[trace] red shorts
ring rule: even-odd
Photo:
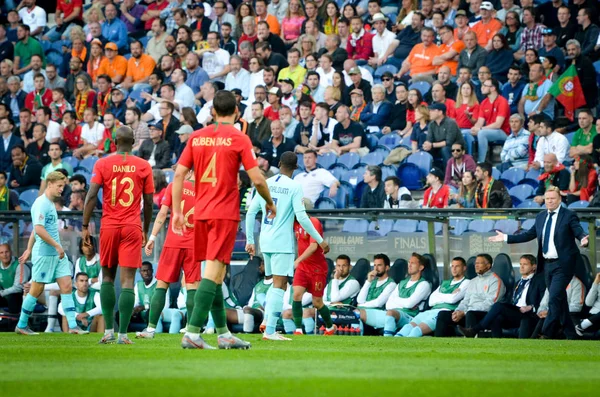
[[[140,227],[128,225],[120,228],[100,228],[100,232],[99,249],[101,266],[111,268],[118,266],[132,268],[140,268],[142,263],[143,236]]]
[[[217,260],[225,264],[230,264],[232,253],[235,245],[237,232],[239,227],[239,221],[210,219],[206,220],[195,221],[194,230],[194,258],[196,262],[207,260]]]
[[[194,261],[193,249],[187,248],[182,248],[164,247],[160,256],[156,278],[161,281],[172,283],[178,282],[182,268],[184,273],[186,283],[193,283],[200,280],[200,269],[199,262]]]
[[[304,288],[315,297],[323,297],[325,287],[327,283],[327,273],[312,273],[306,272],[300,269],[297,269],[294,274],[293,282],[293,286],[303,287]]]

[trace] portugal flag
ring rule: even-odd
[[[574,120],[574,111],[577,109],[586,105],[585,97],[584,97],[581,84],[576,70],[575,65],[571,65],[550,88],[549,93],[555,97],[565,108],[565,116],[572,121]]]

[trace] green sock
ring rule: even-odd
[[[212,306],[216,292],[217,287],[216,283],[208,279],[202,279],[195,295],[193,312],[190,318],[189,324],[187,328],[188,332],[196,334],[200,332],[200,329],[206,321],[210,310]]]
[[[331,328],[333,325],[331,318],[331,316],[330,311],[326,305],[324,305],[319,309],[318,310],[327,328]]]
[[[114,283],[102,282],[100,290],[100,296],[102,309],[102,313],[105,321],[106,329],[114,329],[114,309],[116,301],[115,290]]]
[[[163,288],[156,288],[151,300],[149,318],[149,322],[148,327],[156,328],[157,324],[160,319],[161,314],[165,305],[167,289]]]
[[[187,319],[188,324],[193,312],[194,306],[194,298],[196,293],[196,289],[192,289],[194,290],[187,290],[186,303],[187,315],[188,321]]]
[[[119,334],[126,334],[133,313],[135,298],[135,294],[133,288],[123,288],[120,295],[118,304],[119,314]]]
[[[303,312],[302,307],[302,302],[300,301],[293,301],[292,304],[292,311],[294,323],[297,329],[303,328],[302,327],[302,316]]]
[[[224,303],[224,299],[222,289],[222,285],[218,284],[216,287],[215,297],[212,304],[211,312],[217,333],[220,335],[230,332],[227,327],[226,313]]]

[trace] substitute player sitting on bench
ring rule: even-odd
[[[78,272],[75,277],[75,288],[77,289],[72,292],[73,300],[75,304],[76,320],[79,327],[84,330],[92,332],[104,332],[105,326],[101,308],[100,295],[98,291],[90,288],[89,277],[85,272]],[[58,307],[58,312],[62,317],[62,328],[63,332],[68,332],[68,322],[61,302]]]

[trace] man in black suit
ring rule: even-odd
[[[549,291],[549,310],[540,338],[545,339],[555,338],[561,324],[567,338],[576,338],[575,329],[569,313],[566,291],[567,286],[574,275],[577,259],[580,255],[575,239],[580,240],[582,246],[586,246],[588,242],[588,237],[584,232],[575,213],[561,206],[561,199],[560,190],[554,186],[550,186],[545,193],[545,202],[547,210],[538,213],[534,226],[523,234],[513,235],[506,235],[500,232],[495,236],[488,238],[492,242],[500,242],[505,241],[509,244],[527,242],[538,238],[538,273],[544,271],[547,287]]]
[[[519,328],[518,332],[519,338],[530,338],[538,321],[537,312],[544,294],[546,286],[544,276],[540,273],[536,273],[536,259],[533,255],[525,254],[520,259],[520,269],[521,279],[517,284],[514,290],[511,303],[501,302],[494,303],[484,318],[472,328],[466,328],[460,325],[458,327],[460,333],[467,337],[473,337],[483,330],[491,329],[493,338],[501,338],[503,335],[502,329],[508,329]]]

